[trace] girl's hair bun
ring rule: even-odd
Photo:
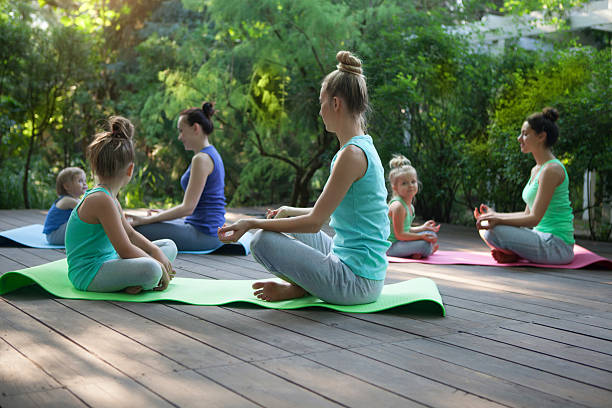
[[[363,71],[362,68],[362,64],[361,60],[348,51],[339,51],[336,56],[337,61],[339,62],[337,65],[337,69],[341,71],[357,75],[361,75]]]
[[[394,154],[392,158],[389,163],[389,167],[392,169],[399,168],[406,166],[411,166],[411,163],[409,159],[408,159],[404,156],[400,154]]]
[[[558,111],[554,108],[550,107],[545,107],[542,111],[543,116],[547,119],[554,123],[558,120],[559,116],[559,115]]]
[[[210,119],[216,111],[215,112],[214,106],[214,102],[204,102],[202,106],[202,110],[204,113],[206,117]]]
[[[111,116],[108,120],[111,136],[115,138],[125,139],[132,140],[134,133],[134,127],[132,123],[126,118],[121,116]]]

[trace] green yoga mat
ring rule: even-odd
[[[268,308],[281,309],[294,309],[315,306],[324,307],[344,312],[361,313],[371,313],[389,309],[417,302],[426,306],[430,306],[443,316],[446,312],[436,284],[428,278],[418,278],[393,284],[385,285],[382,294],[376,302],[367,304],[346,306],[330,304],[312,296],[277,302],[268,302],[257,299],[253,294],[251,286],[254,280],[217,280],[182,278],[174,278],[166,291],[146,291],[134,296],[122,292],[104,293],[86,292],[75,289],[68,279],[66,258],[57,261],[30,268],[5,273],[0,278],[0,296],[25,286],[37,284],[50,293],[58,297],[73,299],[122,301],[136,302],[173,301],[203,306],[220,305],[239,302],[245,302]]]

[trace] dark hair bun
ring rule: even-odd
[[[554,123],[558,120],[559,116],[559,115],[558,111],[554,108],[550,107],[545,107],[542,111],[543,116],[547,119]]]
[[[134,134],[134,127],[132,123],[126,118],[121,116],[111,116],[108,121],[111,134],[112,137],[127,139],[132,139]]]
[[[202,110],[207,118],[211,118],[215,112],[214,105],[214,103],[210,102],[204,102],[202,106]]]

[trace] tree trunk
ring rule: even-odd
[[[29,172],[34,145],[35,134],[33,130],[28,149],[28,152],[25,165],[24,174],[22,185],[23,194],[24,200],[24,205],[26,209],[29,209],[30,207],[28,192],[28,188]]]

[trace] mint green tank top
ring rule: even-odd
[[[368,164],[367,169],[363,177],[353,183],[339,205],[331,215],[330,226],[335,229],[336,234],[333,239],[332,252],[357,275],[372,280],[384,280],[388,264],[386,252],[390,245],[388,240],[389,230],[388,208],[386,203],[387,193],[383,167],[371,137],[366,135],[352,137],[336,154],[331,163],[332,168],[339,153],[349,145],[354,145],[360,148],[366,156]]]
[[[522,192],[523,201],[527,204],[531,211],[539,186],[538,177],[543,168],[549,163],[557,163],[564,169],[565,177],[562,183],[556,187],[549,205],[543,217],[534,230],[555,235],[569,245],[573,245],[575,241],[574,238],[573,217],[572,210],[569,198],[569,178],[566,170],[562,163],[557,159],[552,159],[543,164],[533,179],[528,181]]]
[[[394,196],[389,202],[389,206],[394,202],[400,202],[406,210],[406,216],[404,221],[403,232],[409,232],[410,229],[415,217],[414,211],[411,204],[409,207],[402,198],[398,196]],[[393,243],[397,241],[394,231],[393,225],[393,221],[389,213],[389,219],[391,224],[390,229],[390,234],[388,240]],[[412,215],[411,212],[411,208],[412,210]]]
[[[105,189],[101,187],[97,187],[87,191],[81,200],[72,212],[66,227],[66,234],[65,243],[68,267],[68,276],[75,288],[85,291],[88,287],[103,263],[119,257],[107,236],[101,224],[90,224],[81,220],[78,215],[78,209],[81,205],[88,195],[102,190],[112,198],[111,194]]]

